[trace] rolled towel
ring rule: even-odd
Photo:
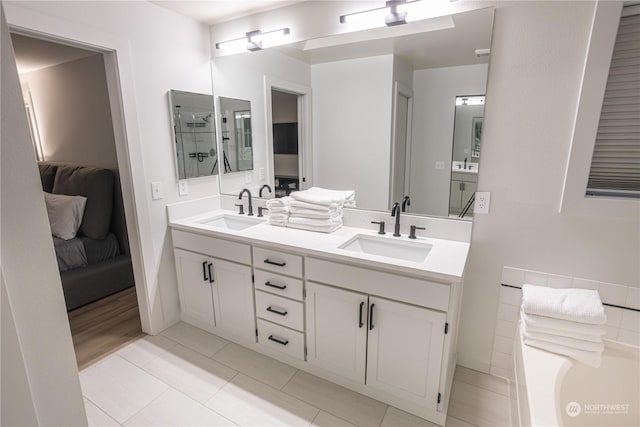
[[[309,188],[311,189],[291,193],[291,197],[296,200],[319,205],[327,205],[336,204],[343,206],[346,200],[353,201],[355,201],[355,192],[351,190],[346,191],[336,190],[331,190],[318,187]]]
[[[522,286],[522,310],[528,314],[532,314],[587,324],[595,324],[602,325],[606,323],[606,315],[601,301],[598,292],[594,290],[572,288],[566,289],[558,289],[541,286],[535,286],[526,284]]]
[[[544,334],[551,335],[559,337],[564,337],[573,338],[579,340],[586,341],[594,343],[601,343],[603,339],[604,334],[599,335],[593,334],[583,334],[552,329],[540,328],[534,326],[526,325],[527,332]]]
[[[297,200],[291,200],[289,203],[290,208],[301,208],[314,210],[326,212],[340,208],[340,205],[336,203],[332,203],[328,205],[323,205],[311,203],[306,202]]]
[[[600,352],[604,350],[604,344],[601,338],[599,342],[588,341],[575,338],[557,335],[553,334],[549,334],[531,331],[524,327],[522,330],[522,334],[524,338],[536,341],[542,341],[570,347],[577,350],[590,351],[596,351]]]
[[[575,334],[602,336],[606,334],[606,329],[604,325],[599,325],[587,324],[559,319],[529,314],[525,313],[522,309],[520,315],[522,320],[528,327],[532,326],[536,328],[541,328],[556,331],[560,334],[577,333]]]

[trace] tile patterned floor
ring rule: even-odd
[[[90,426],[282,426],[331,427],[335,426],[436,427],[432,423],[314,376],[181,322],[157,336],[147,336],[132,343],[80,372],[80,379]],[[510,405],[509,386],[505,380],[458,366],[456,371],[446,427],[493,426],[508,426]]]

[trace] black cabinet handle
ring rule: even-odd
[[[214,282],[212,268],[212,263],[209,263],[208,266],[209,278],[209,282],[212,283]]]
[[[361,302],[359,306],[359,328],[362,328],[364,324],[363,319],[363,312],[364,302]]]
[[[374,326],[373,323],[373,311],[375,304],[371,304],[370,308],[369,319],[369,330],[372,330]]]
[[[277,289],[284,290],[288,287],[285,285],[277,285],[272,283],[268,281],[266,283],[265,281],[265,286],[270,287],[276,288]]]
[[[268,338],[268,339],[284,346],[288,345],[289,341],[287,340],[282,340],[277,338],[272,335],[271,334]]]
[[[203,279],[204,281],[208,281],[209,279],[207,277],[207,261],[205,261],[202,263],[203,269]]]
[[[285,316],[289,313],[286,311],[281,311],[274,309],[270,306],[265,310],[283,316]]]
[[[280,262],[269,261],[271,260],[265,258],[264,263],[281,267],[283,267],[287,264],[284,262],[280,263]]]

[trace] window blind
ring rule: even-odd
[[[626,17],[624,11],[619,25],[603,103],[587,187],[587,195],[640,198],[640,14],[633,14]]]

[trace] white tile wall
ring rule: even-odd
[[[640,309],[640,289],[615,284],[521,269],[510,267],[504,267],[502,273],[502,284],[510,286],[501,286],[493,351],[490,369],[490,374],[513,379],[513,343],[519,319],[519,313],[522,294],[521,288],[524,283],[560,288],[578,288],[598,290],[603,303],[636,309]],[[633,345],[640,346],[640,312],[616,307],[605,306],[605,311],[607,318],[605,338]]]

